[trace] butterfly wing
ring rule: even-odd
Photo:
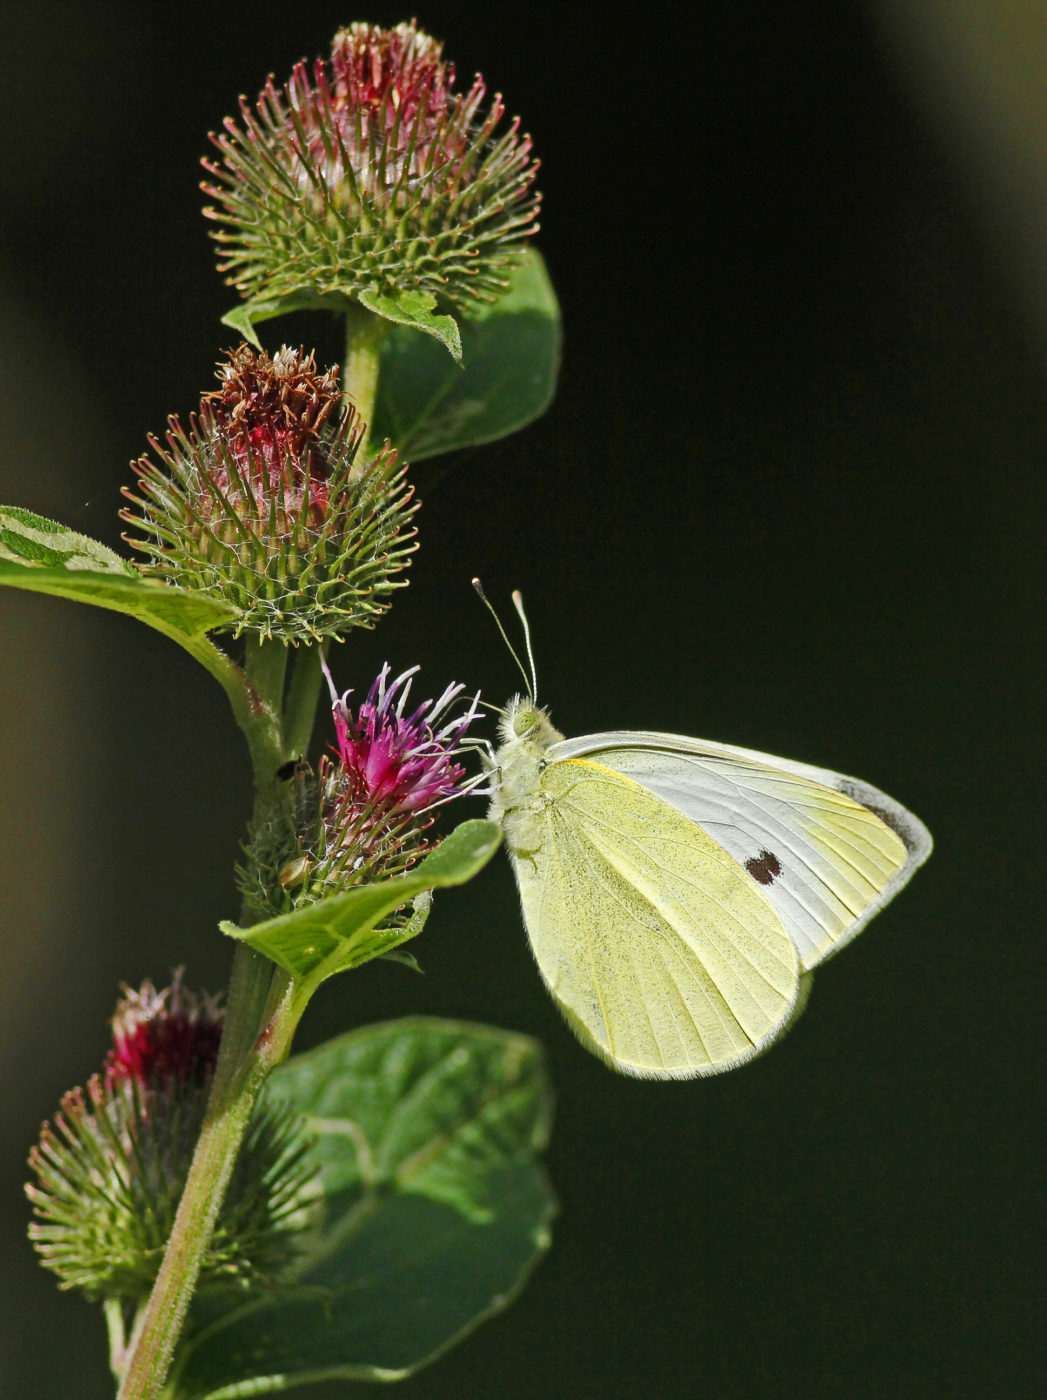
[[[744,749],[676,736],[641,732],[612,732],[563,741],[549,750],[550,760],[569,761],[583,756],[635,781],[705,830],[760,885],[795,944],[803,972],[809,972],[856,935],[904,885],[932,850],[930,833],[912,813],[870,784],[826,770]]]
[[[718,843],[676,808],[630,778],[594,761],[550,762],[543,770],[532,819],[510,848],[532,947],[543,977],[576,1033],[593,1051],[624,1073],[659,1078],[683,1078],[726,1070],[753,1056],[772,1041],[788,1020],[797,995],[799,976],[795,948],[766,894]]]

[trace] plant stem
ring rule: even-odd
[[[262,1013],[269,995],[272,965],[243,945],[237,948],[220,1053],[208,1107],[164,1259],[145,1310],[117,1400],[155,1400],[164,1384],[245,1131],[260,1091],[277,1058],[286,1052],[290,1037],[271,1026],[262,1027]]]
[[[105,1318],[109,1343],[109,1363],[111,1371],[118,1384],[123,1374],[126,1356],[126,1334],[123,1299],[117,1297],[106,1298],[103,1304],[103,1313]]]
[[[322,674],[321,663],[326,653],[327,643],[301,648],[296,656],[284,716],[284,760],[304,757],[307,752],[314,728],[317,705],[322,686]]]
[[[252,748],[256,789],[267,783],[282,759],[281,720],[284,684],[288,660],[288,647],[282,643],[249,637],[246,644],[245,665],[246,676],[262,713],[270,720],[273,731],[269,737],[274,741],[270,752],[264,755]],[[252,718],[247,733],[249,746],[257,723]]]
[[[365,435],[360,448],[360,459],[365,460],[367,456],[377,394],[381,346],[391,326],[390,322],[373,314],[354,301],[346,311],[346,348],[343,366],[343,399],[358,411],[365,426]]]
[[[137,1317],[118,1400],[155,1400],[164,1384],[244,1135],[260,1091],[271,1069],[287,1053],[296,1020],[280,981],[281,1001],[269,1002],[274,980],[272,963],[243,944],[236,945],[219,1056],[206,1114],[160,1270],[144,1311]],[[282,644],[248,639],[245,660],[245,688],[253,699],[247,710],[235,710],[247,737],[254,764],[256,817],[266,804],[283,754],[281,706],[289,649]]]

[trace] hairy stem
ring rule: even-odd
[[[106,1298],[103,1304],[103,1312],[106,1324],[109,1344],[109,1363],[111,1371],[118,1384],[123,1375],[127,1348],[126,1329],[123,1300],[117,1297]]]
[[[321,664],[327,649],[327,642],[300,648],[296,656],[284,714],[284,761],[306,756],[313,731],[318,701],[322,686],[322,673]]]
[[[281,722],[284,684],[288,661],[288,648],[285,643],[248,638],[246,647],[245,670],[259,714],[269,721],[267,728],[271,744],[265,752],[259,751],[254,731],[258,726],[253,717],[249,724],[247,733],[253,759],[256,788],[261,788],[269,781],[282,760],[282,747]]]
[[[296,1020],[287,997],[272,1003],[273,964],[241,943],[235,951],[219,1057],[204,1122],[160,1270],[145,1309],[137,1319],[117,1400],[156,1400],[165,1382],[237,1157],[259,1093],[271,1069],[287,1053]],[[244,727],[255,762],[255,814],[267,800],[283,753],[281,706],[288,652],[283,644],[251,640],[246,649],[246,680],[254,699]]]
[[[117,1400],[155,1400],[166,1378],[240,1146],[260,1090],[272,1066],[270,1056],[256,1049],[271,978],[271,964],[242,946],[237,949],[220,1054],[207,1111],[161,1268],[149,1299]]]
[[[343,366],[343,395],[346,403],[354,406],[359,413],[365,427],[365,435],[361,444],[359,460],[366,460],[369,449],[378,385],[381,346],[391,326],[390,322],[368,311],[357,303],[352,303],[346,313],[346,348]]]
[[[287,1038],[261,1026],[261,1010],[268,997],[272,965],[243,947],[237,953],[223,1040],[209,1105],[161,1268],[154,1285],[117,1400],[155,1400],[165,1381],[236,1160],[259,1093],[280,1052],[286,1050]]]

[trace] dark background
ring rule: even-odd
[[[566,333],[561,393],[546,419],[510,440],[417,469],[422,547],[394,612],[338,657],[342,685],[420,661],[431,693],[458,677],[500,702],[518,679],[467,581],[479,572],[495,600],[524,590],[536,639],[542,695],[568,734],[621,726],[694,733],[862,774],[913,807],[936,836],[935,857],[867,935],[823,972],[797,1030],[753,1066],[707,1081],[661,1085],[619,1079],[580,1049],[539,987],[504,860],[439,906],[419,948],[425,978],[382,963],[329,985],[309,1011],[301,1047],[366,1021],[421,1011],[492,1021],[542,1037],[559,1095],[549,1166],[563,1205],[553,1249],[514,1308],[396,1393],[426,1399],[583,1397],[1022,1397],[1042,1378],[1038,1126],[1042,1111],[1042,666],[1045,331],[1037,182],[1046,178],[1014,131],[1043,143],[1035,64],[1047,31],[1045,5],[955,4],[971,63],[950,66],[954,35],[909,32],[900,6],[746,0],[643,7],[621,22],[602,7],[433,2],[418,20],[443,38],[463,80],[481,68],[535,137],[546,201],[540,243],[561,296]],[[352,17],[394,23],[406,12],[386,3],[60,4],[6,5],[0,282],[0,495],[117,545],[118,491],[146,436],[209,389],[230,298],[215,272],[196,185],[205,134],[272,70],[280,78]],[[186,964],[190,984],[222,987],[231,955],[215,924],[236,911],[229,877],[249,799],[246,758],[220,690],[175,647],[127,618],[14,592],[0,599],[4,936],[0,951],[5,1322],[0,1330],[0,1393],[85,1400],[109,1395],[101,1319],[77,1298],[58,1294],[24,1242],[23,1155],[62,1092],[101,1064],[116,987]],[[315,340],[327,361],[339,356],[338,328],[302,317],[266,334]]]

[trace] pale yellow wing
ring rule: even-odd
[[[528,850],[511,851],[532,947],[544,980],[576,1033],[594,1051],[625,1074],[680,1079],[730,1069],[766,1047],[787,1021],[799,989],[797,950],[764,893],[717,842],[671,805],[629,779],[593,761],[571,760],[549,764],[540,778],[541,810],[536,814]]]
[[[897,801],[865,782],[829,771],[751,751],[678,736],[642,733],[610,733],[563,741],[550,752],[555,761],[583,754],[642,785],[706,830],[760,884],[797,948],[802,969],[809,972],[851,940],[895,896],[930,853],[932,841],[923,823]]]

